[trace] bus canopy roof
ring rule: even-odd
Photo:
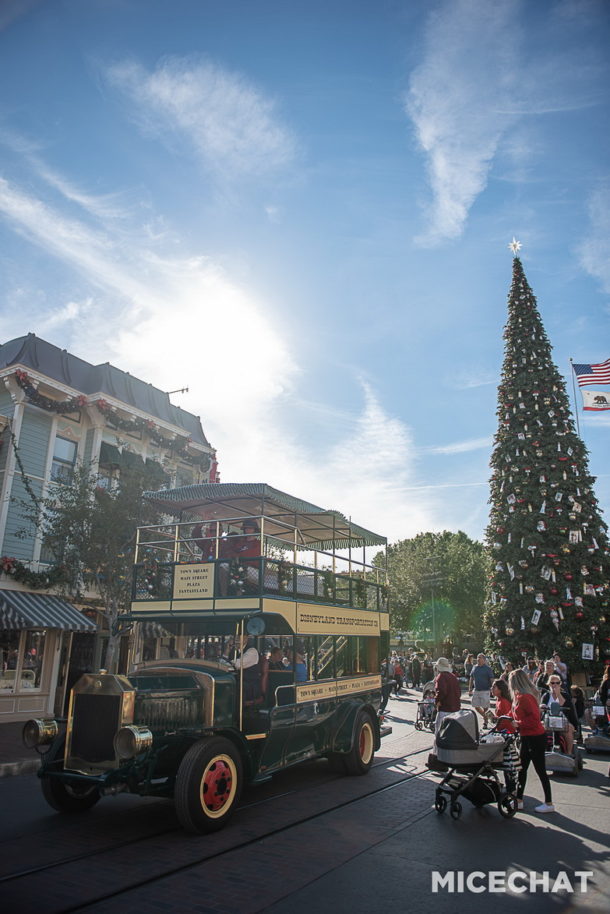
[[[353,523],[338,511],[324,509],[276,489],[264,483],[207,483],[151,492],[146,492],[145,496],[167,514],[179,515],[185,512],[205,520],[214,521],[236,517],[259,516],[278,521],[278,530],[266,528],[266,532],[271,535],[278,532],[283,523],[298,528],[301,549],[344,549],[367,546],[386,546],[387,539]]]

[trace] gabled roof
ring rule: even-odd
[[[325,509],[276,489],[264,483],[205,483],[146,493],[146,497],[168,514],[177,515],[187,511],[193,516],[216,520],[254,515],[276,520],[280,529],[285,529],[282,524],[292,524],[298,528],[301,546],[305,548],[328,549],[343,549],[373,545],[384,546],[387,542],[386,538],[355,524],[338,511]],[[266,526],[267,532],[273,536],[274,530],[272,522]]]
[[[0,370],[19,366],[35,371],[80,393],[89,395],[104,394],[126,405],[187,431],[194,443],[209,446],[198,417],[170,403],[167,393],[107,363],[93,365],[37,337],[33,332],[0,345]]]

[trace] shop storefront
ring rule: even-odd
[[[96,625],[70,604],[56,596],[15,590],[0,589],[0,721],[19,721],[35,715],[53,715],[62,701],[73,632],[96,632]]]

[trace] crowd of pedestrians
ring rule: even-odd
[[[395,651],[384,661],[382,672],[391,686],[390,696],[398,697],[403,687],[422,691],[422,697],[433,696],[436,735],[445,716],[460,710],[468,692],[471,707],[479,717],[482,731],[495,726],[500,722],[503,729],[520,734],[521,767],[517,791],[517,803],[521,809],[530,763],[538,775],[544,792],[544,802],[535,808],[538,813],[554,812],[551,785],[545,764],[546,736],[540,713],[552,707],[567,718],[565,751],[570,754],[584,715],[584,694],[580,688],[572,687],[569,668],[558,653],[545,660],[528,657],[519,665],[493,652],[488,658],[483,652],[475,654],[464,651],[462,656],[440,657],[433,661],[429,653],[416,651],[401,656]],[[607,667],[603,683],[607,700],[610,681],[610,667]]]

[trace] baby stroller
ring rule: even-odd
[[[439,763],[443,764],[449,769],[436,789],[435,806],[438,813],[443,813],[449,805],[450,816],[456,820],[460,818],[462,811],[461,797],[467,798],[477,809],[489,803],[496,804],[499,812],[505,818],[512,818],[517,810],[516,787],[520,761],[516,734],[503,731],[492,731],[480,739],[477,713],[470,710],[461,710],[445,716],[441,723],[436,741],[436,757]]]
[[[415,724],[415,728],[420,731],[426,728],[434,732],[437,711],[434,696],[434,682],[430,681],[423,686],[422,695],[422,700],[418,702]]]

